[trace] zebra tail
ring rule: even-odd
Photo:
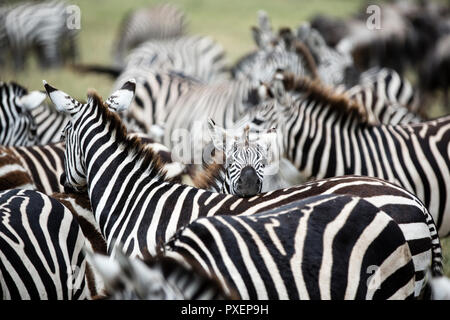
[[[84,73],[95,73],[104,74],[111,77],[112,78],[116,78],[120,75],[123,70],[121,67],[95,65],[75,64],[71,64],[70,68],[77,72]]]
[[[430,214],[428,214],[427,221],[428,229],[429,227],[432,242],[431,247],[432,245],[432,251],[431,255],[432,259],[431,268],[431,272],[433,277],[438,277],[443,276],[444,272],[443,271],[443,262],[442,249],[440,240],[436,226],[434,220]]]

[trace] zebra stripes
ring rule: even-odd
[[[116,253],[114,257],[108,257],[97,254],[90,258],[94,267],[101,275],[105,283],[106,289],[105,299],[114,300],[181,300],[219,300],[235,298],[235,296],[225,294],[221,284],[216,279],[208,277],[204,271],[186,257],[185,261],[189,261],[189,268],[175,260],[162,256],[155,257],[147,256],[143,259],[133,259],[123,254],[120,249],[116,249]]]
[[[76,221],[68,209],[55,200],[41,193],[30,190],[19,190],[15,189],[6,191],[0,193],[0,269],[2,276],[0,280],[1,298],[6,299],[67,299],[72,300],[90,298],[88,287],[85,273],[89,273],[84,253],[82,249],[85,243],[85,239]]]
[[[142,8],[128,14],[124,19],[121,24],[115,44],[113,54],[117,64],[122,64],[127,51],[148,40],[170,39],[179,37],[185,33],[186,25],[184,14],[175,6],[171,4],[165,4],[147,8]]]
[[[0,145],[8,146],[15,145],[32,145],[37,143],[36,125],[30,113],[31,110],[39,106],[45,98],[45,94],[38,91],[33,91],[29,93],[25,88],[13,82],[7,83],[0,82]]]
[[[105,238],[109,254],[116,243],[123,243],[124,251],[129,256],[142,256],[142,248],[147,248],[151,255],[155,253],[158,244],[166,241],[181,227],[201,217],[216,215],[252,214],[273,208],[302,199],[309,193],[315,190],[310,186],[279,190],[249,198],[242,198],[210,192],[172,183],[165,180],[162,168],[151,151],[143,149],[137,140],[127,137],[120,119],[107,108],[96,95],[91,96],[85,105],[75,101],[66,94],[46,84],[46,89],[51,99],[60,111],[65,110],[75,118],[66,129],[65,174],[65,188],[79,190],[88,190],[95,218]],[[434,268],[439,271],[440,240],[432,239],[434,224],[428,220],[430,216],[419,200],[397,187],[393,186],[397,191],[371,191],[370,182],[365,185],[366,177],[357,177],[361,183],[360,188],[348,188],[346,192],[360,193],[365,197],[372,193],[377,206],[385,206],[386,213],[394,215],[398,212],[405,220],[399,222],[408,224],[409,216],[414,209],[421,213],[423,222],[415,226],[428,230],[429,244],[428,265],[432,256]],[[129,82],[121,91],[134,89]],[[423,281],[419,280],[417,291],[421,293]],[[119,99],[123,104],[130,103],[131,97],[127,94],[129,101]],[[424,252],[423,247],[419,247],[414,252]],[[377,180],[382,186],[386,186],[385,182]],[[418,259],[427,265],[427,259]],[[417,272],[423,272],[423,267]]]
[[[6,35],[8,44],[16,69],[24,69],[26,54],[32,49],[37,48],[37,53],[41,67],[50,67],[59,66],[63,61],[66,56],[74,60],[76,56],[76,37],[78,30],[68,28],[67,24],[69,12],[67,10],[67,3],[60,1],[46,1],[37,3],[26,2],[11,7],[7,7],[2,26]]]
[[[262,192],[263,181],[266,165],[268,162],[271,146],[271,140],[275,141],[276,137],[276,132],[271,130],[255,138],[251,141],[249,135],[249,127],[244,128],[244,133],[241,137],[233,135],[230,130],[226,130],[216,125],[212,119],[209,119],[208,126],[215,148],[220,151],[225,158],[224,170],[219,170],[224,175],[220,175],[220,183],[215,183],[205,189],[213,191],[230,194],[238,195],[242,197],[250,197]],[[197,178],[197,180],[202,180],[202,178]],[[224,160],[217,157],[220,160]]]
[[[61,141],[61,133],[68,121],[68,118],[65,114],[54,111],[51,107],[46,104],[41,104],[40,106],[31,110],[31,115],[36,125],[36,131],[38,140],[40,145],[44,145],[52,143],[57,143]]]
[[[299,299],[303,300],[356,299],[409,299],[414,297],[414,269],[410,253],[402,232],[391,218],[367,202],[359,198],[346,196],[324,195],[310,198],[275,209],[248,216],[220,216],[200,218],[186,227],[181,229],[165,247],[166,256],[180,259],[179,253],[196,260],[206,272],[217,277],[224,287],[234,289],[241,299]]]
[[[64,154],[65,146],[63,142],[39,146],[19,147],[4,147],[0,146],[0,191],[17,188],[24,189],[33,189],[44,193],[48,195],[65,192],[63,186],[60,182],[61,175],[64,173]],[[142,145],[150,149],[158,155],[163,165],[167,178],[174,182],[182,182],[184,174],[189,174],[189,168],[180,163],[171,161],[171,155],[167,148],[161,144],[155,143],[150,139],[136,134],[129,134],[132,136],[140,137]]]
[[[372,176],[381,178],[399,185],[413,193],[422,200],[433,216],[441,236],[447,236],[450,231],[450,200],[449,196],[450,176],[450,164],[447,150],[450,139],[450,117],[448,116],[421,123],[390,126],[386,125],[370,125],[361,120],[360,111],[356,111],[349,102],[315,84],[304,79],[297,79],[296,90],[307,93],[284,107],[276,103],[272,105],[276,120],[282,133],[284,155],[299,169],[301,175],[307,180],[313,178],[321,178],[351,174]],[[258,117],[256,125],[261,126],[262,119]],[[270,123],[271,128],[275,124]]]
[[[135,49],[126,57],[124,70],[131,68],[148,68],[155,71],[169,71],[181,73],[207,83],[222,81],[228,79],[227,67],[227,63],[225,59],[225,52],[222,46],[209,37],[201,36],[187,36],[175,39],[167,40],[156,40],[145,42]]]

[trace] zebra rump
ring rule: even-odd
[[[242,299],[338,299],[411,299],[414,295],[414,268],[410,251],[400,228],[391,218],[377,208],[361,198],[329,194],[313,197],[261,213],[245,216],[220,216],[201,218],[181,229],[165,246],[165,255],[182,261],[183,255],[192,258],[209,274],[217,277],[222,284],[231,291],[235,290]]]
[[[90,273],[83,250],[85,239],[77,222],[68,209],[54,199],[36,191],[14,189],[0,193],[0,269],[2,276],[0,280],[1,298],[6,299],[29,299],[60,300],[85,299],[90,297],[86,277]]]

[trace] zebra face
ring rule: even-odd
[[[50,98],[55,105],[58,111],[68,114],[70,119],[67,123],[61,137],[65,142],[65,149],[64,174],[61,175],[60,182],[63,185],[66,192],[83,192],[87,190],[87,171],[86,158],[84,154],[84,145],[88,142],[84,134],[92,128],[85,127],[80,119],[94,119],[98,114],[98,108],[95,108],[95,104],[102,103],[100,98],[96,98],[92,95],[88,95],[88,100],[86,104],[80,103],[65,93],[49,85],[44,80],[44,86]],[[124,110],[128,107],[134,97],[135,85],[135,80],[130,80],[123,85],[122,88],[113,93],[105,102],[109,110],[115,112]],[[94,123],[91,127],[95,127]]]
[[[37,128],[34,120],[30,112],[33,109],[39,106],[44,100],[46,96],[43,92],[35,91],[28,93],[26,89],[15,83],[0,83],[0,122],[2,125],[0,132],[0,144],[8,146],[14,145],[19,146],[28,146],[38,144],[37,132]]]
[[[225,165],[226,173],[226,182],[230,187],[229,193],[243,197],[251,197],[261,192],[264,176],[264,171],[267,160],[264,152],[264,148],[258,144],[251,144],[246,145],[238,142],[235,142],[230,150],[226,154],[226,161]]]
[[[139,259],[126,256],[121,250],[116,250],[114,257],[105,256],[98,254],[88,255],[88,259],[103,280],[107,294],[107,299],[114,300],[166,300],[183,299],[184,297],[180,290],[167,280],[160,265],[150,267],[143,261]]]
[[[271,129],[261,134],[256,134],[250,141],[249,132],[249,126],[245,127],[242,134],[239,129],[232,129],[226,130],[216,125],[210,118],[208,123],[210,132],[215,148],[224,152],[225,156],[225,179],[223,187],[225,192],[243,197],[251,197],[261,192],[266,167],[269,162],[270,151],[276,134],[275,130]]]

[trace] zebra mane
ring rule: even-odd
[[[123,145],[125,151],[129,154],[133,154],[142,162],[141,167],[143,171],[150,172],[152,177],[162,181],[170,181],[166,177],[166,171],[160,158],[151,148],[147,148],[146,146],[137,135],[129,135],[125,126],[117,113],[110,110],[96,91],[90,90],[88,93],[89,99],[94,107],[98,108],[104,122],[110,122],[109,130],[115,137],[117,143]]]
[[[215,184],[217,180],[220,180],[221,176],[220,174],[223,169],[223,165],[215,162],[211,164],[203,164],[203,171],[198,171],[193,175],[192,180],[194,186],[199,189],[208,189]]]
[[[356,114],[358,120],[362,123],[368,124],[368,116],[364,107],[359,103],[351,99],[342,93],[338,93],[331,88],[326,86],[317,79],[312,79],[305,77],[297,77],[293,74],[288,72],[283,72],[283,84],[286,91],[293,91],[305,94],[305,98],[320,102],[329,105],[334,109],[346,115]]]
[[[308,47],[302,42],[294,37],[290,28],[286,27],[282,27],[284,28],[280,28],[278,33],[280,38],[286,43],[286,45],[294,50],[296,54],[304,58],[307,67],[311,74],[314,79],[318,79],[317,65],[313,55]]]

